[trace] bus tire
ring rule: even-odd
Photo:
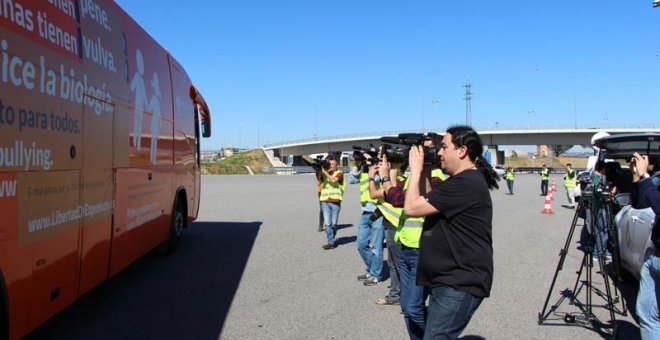
[[[164,243],[161,248],[163,254],[171,254],[177,250],[182,236],[183,230],[186,226],[187,218],[187,210],[185,204],[185,200],[181,195],[177,195],[173,204],[172,217],[170,225],[169,237]]]

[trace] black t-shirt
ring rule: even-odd
[[[482,174],[477,170],[469,169],[449,178],[438,187],[425,195],[426,200],[438,210],[438,214],[426,217],[420,243],[420,254],[417,279],[419,285],[446,286],[481,297],[488,297],[492,286],[493,270],[492,226],[492,202],[487,184]]]

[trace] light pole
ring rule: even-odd
[[[240,153],[240,149],[242,144],[242,128],[243,124],[241,123],[239,123],[239,139],[238,148]]]
[[[441,103],[441,99],[435,99],[431,101],[431,104],[439,104]],[[439,120],[438,119],[439,126],[438,124],[438,129],[440,129],[440,109],[438,112],[438,116]]]
[[[258,116],[257,119],[257,146],[258,148],[261,147],[260,144],[260,116]]]
[[[574,89],[574,119],[575,129],[577,129],[577,110],[576,87],[576,81],[573,81]]]
[[[422,96],[422,133],[426,132],[425,131],[425,97],[425,93],[423,93]]]
[[[318,128],[318,116],[317,118],[318,105],[315,101],[314,103],[315,108],[314,110],[315,124],[314,135],[314,139],[316,139],[318,135],[317,136]]]

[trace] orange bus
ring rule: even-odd
[[[206,103],[178,62],[112,0],[1,0],[0,8],[0,340],[21,338],[86,292],[114,275],[157,245],[174,250],[184,228],[197,217],[200,191],[200,137],[210,137],[210,113]]]

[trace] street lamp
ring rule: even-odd
[[[652,7],[660,7],[660,0],[654,0],[652,4]]]
[[[439,104],[441,103],[441,99],[435,99],[431,101],[431,104]],[[439,120],[438,119],[439,126],[438,124],[438,129],[440,129],[440,109],[438,112],[438,116]]]
[[[258,148],[261,147],[260,144],[260,116],[258,116],[257,119],[257,146]]]

